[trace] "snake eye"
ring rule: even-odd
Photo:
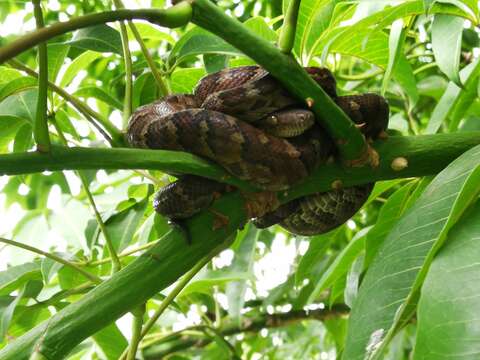
[[[273,116],[270,116],[266,119],[267,121],[270,125],[275,125],[279,122],[278,121],[277,117],[276,117],[272,115]]]

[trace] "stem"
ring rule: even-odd
[[[25,35],[6,45],[0,49],[0,64],[18,55],[24,51],[33,47],[52,38],[69,32],[75,30],[91,26],[122,20],[143,19],[158,25],[171,28],[178,27],[185,25],[190,21],[192,10],[191,5],[185,1],[167,9],[124,9],[91,14],[73,18],[65,22],[60,22]]]
[[[75,264],[56,255],[46,252],[34,247],[24,244],[11,240],[0,237],[0,242],[14,246],[46,257],[51,259],[66,266],[71,268],[81,274],[85,277],[90,281],[96,284],[100,284],[102,281],[102,279],[92,274],[81,268]]]
[[[336,143],[342,157],[348,163],[356,161],[360,163],[366,163],[369,158],[367,145],[363,136],[348,117],[292,57],[281,52],[269,42],[257,36],[238,21],[226,15],[223,11],[208,0],[195,0],[192,4],[193,11],[192,22],[219,36],[254,60],[268,71],[291,93],[306,103],[311,103],[311,109]]]
[[[342,74],[339,73],[335,76],[339,79],[349,81],[359,81],[369,79],[377,76],[384,73],[384,69],[382,69],[372,72],[368,72],[361,74],[356,75]]]
[[[337,304],[328,309],[306,310],[293,310],[287,313],[269,314],[261,313],[254,316],[245,316],[240,324],[237,322],[228,322],[223,326],[215,329],[219,335],[223,337],[230,336],[240,333],[256,332],[263,328],[277,328],[290,325],[293,323],[308,320],[313,320],[324,321],[328,319],[341,317],[348,314],[349,310],[347,306],[342,304]],[[143,354],[145,359],[165,358],[172,353],[193,347],[197,348],[206,346],[212,342],[211,338],[187,335],[192,330],[199,330],[209,328],[204,325],[196,325],[149,341],[148,346],[142,347],[144,350]],[[159,347],[152,346],[152,345],[163,345]]]
[[[132,338],[128,349],[128,353],[126,353],[126,360],[135,360],[138,347],[142,337],[141,333],[143,322],[143,317],[145,313],[145,304],[141,305],[135,312],[132,312],[134,316],[134,320],[132,326]],[[120,359],[124,358],[123,354]]]
[[[35,121],[33,132],[34,138],[39,152],[50,152],[50,141],[48,129],[47,114],[47,98],[48,92],[47,90],[48,74],[47,46],[45,42],[40,42],[38,46],[39,79],[38,84],[38,94]],[[34,13],[37,29],[39,32],[44,27],[44,23],[40,0],[33,0]]]
[[[127,31],[124,22],[120,22],[120,32],[122,41],[124,64],[125,62],[125,85],[124,104],[122,118],[123,116],[123,128],[126,128],[130,116],[132,112],[132,91],[133,87],[132,76],[132,65],[131,54],[129,48]]]
[[[134,254],[134,253],[151,248],[152,247],[156,244],[157,240],[156,240],[146,244],[118,254],[119,258]],[[89,266],[96,266],[104,264],[109,262],[113,260],[110,258],[105,258],[103,259],[91,262],[80,262],[76,263],[77,265],[84,266],[88,265]]]
[[[393,136],[385,140],[376,141],[373,145],[381,158],[378,168],[361,167],[347,168],[338,163],[320,165],[307,179],[284,193],[288,195],[281,198],[290,199],[316,192],[330,190],[333,181],[340,179],[345,186],[349,186],[381,180],[429,175],[436,174],[462,153],[480,143],[480,132],[463,132],[459,133],[412,136]],[[83,148],[77,147],[68,148],[52,146],[52,150],[49,154],[23,153],[0,154],[0,175],[15,175],[46,171],[89,169],[143,169],[158,170],[169,173],[197,175],[230,184],[244,191],[252,191],[259,190],[247,182],[234,178],[217,165],[187,153],[163,150]],[[405,157],[409,163],[408,167],[399,172],[391,169],[390,164],[396,157]]]
[[[429,69],[437,66],[436,62],[432,62],[421,66],[414,70],[413,73],[415,75],[419,74],[419,73]]]
[[[290,54],[294,46],[295,38],[296,31],[297,21],[301,0],[290,0],[279,37],[278,42],[278,46],[281,51],[286,54]]]
[[[67,92],[53,83],[49,81],[47,83],[51,90],[57,93],[65,100],[71,104],[81,113],[82,113],[89,122],[98,129],[107,140],[113,145],[120,145],[124,142],[122,133],[108,120],[92,109],[86,104],[77,98],[71,95]],[[17,69],[25,72],[31,76],[38,78],[40,75],[33,70],[18,61],[15,59],[8,61],[9,65]],[[102,125],[105,129],[98,125],[96,121]],[[108,131],[108,134],[104,131]]]
[[[115,272],[121,270],[121,263],[118,257],[104,222],[103,221],[97,207],[91,192],[90,191],[87,179],[85,175],[82,171],[75,171],[80,179],[90,204],[94,212],[95,217],[98,224],[104,236],[109,252],[111,256],[112,266],[112,271]],[[54,125],[60,138],[63,142],[66,147],[68,142],[58,124],[54,119],[53,121]]]

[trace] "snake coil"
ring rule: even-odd
[[[127,139],[132,146],[159,149],[186,151],[217,162],[236,177],[249,181],[263,189],[271,191],[284,190],[308,176],[315,167],[336,155],[333,142],[315,120],[313,113],[281,86],[268,72],[257,66],[245,66],[220,71],[206,76],[199,81],[193,95],[170,95],[156,102],[138,108],[131,116],[127,132]],[[367,184],[315,194],[294,200],[254,219],[256,227],[266,227],[278,223],[293,234],[310,235],[326,232],[348,220],[364,204],[374,184]],[[155,197],[154,206],[157,212],[171,219],[184,219],[209,206],[219,196],[229,188],[225,185],[208,179],[193,176],[184,176],[160,190]],[[361,129],[367,139],[374,139],[387,128],[389,107],[383,97],[370,93],[361,95],[337,96],[335,80],[331,72],[323,68],[305,68],[310,75]]]

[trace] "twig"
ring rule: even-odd
[[[34,247],[24,244],[11,240],[3,238],[0,238],[0,242],[14,246],[46,257],[51,259],[66,266],[71,268],[81,274],[93,283],[98,284],[102,282],[102,279],[92,274],[81,268],[75,264],[56,255],[46,252]]]
[[[295,40],[297,21],[301,0],[291,0],[288,5],[281,31],[279,37],[278,42],[278,46],[281,51],[286,54],[290,54],[293,48]]]
[[[44,42],[38,44],[38,56],[39,70],[38,93],[35,120],[33,131],[34,138],[37,145],[37,150],[41,152],[50,152],[50,142],[47,118],[47,97],[48,93],[47,89],[48,73],[47,44]],[[36,22],[37,30],[44,28],[44,23],[40,0],[33,0],[34,14]]]
[[[182,26],[186,24],[190,21],[192,8],[189,2],[185,1],[167,9],[124,9],[113,11],[102,12],[73,18],[65,22],[60,22],[20,37],[14,41],[0,48],[0,64],[35,46],[52,38],[69,32],[74,30],[115,21],[125,20],[140,19],[146,20],[159,25],[172,28]]]

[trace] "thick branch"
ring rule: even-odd
[[[343,304],[335,305],[328,309],[307,310],[293,310],[287,313],[269,314],[260,314],[254,317],[244,317],[241,324],[236,323],[227,323],[219,329],[216,329],[221,336],[230,336],[240,333],[253,332],[257,332],[264,328],[277,328],[287,326],[293,323],[305,320],[314,320],[321,321],[346,315],[349,313],[349,308]],[[168,335],[161,339],[152,346],[144,349],[143,354],[146,359],[161,359],[170,354],[193,347],[204,347],[214,340],[208,337],[188,336],[180,331],[173,335]],[[197,329],[203,326],[194,327]]]
[[[308,104],[310,103],[312,110],[335,141],[343,159],[348,161],[368,159],[367,146],[364,138],[348,117],[290,55],[283,53],[271,43],[256,35],[237,20],[226,15],[223,11],[208,0],[192,0],[192,22],[219,36],[240,50],[266,69],[283,84],[289,92]]]
[[[185,25],[190,21],[191,13],[191,5],[187,2],[183,2],[168,9],[135,9],[137,10],[124,9],[93,14],[77,17],[65,22],[60,22],[23,36],[1,48],[0,49],[0,64],[18,55],[22,52],[52,38],[81,28],[122,20],[142,19],[158,25],[172,28]]]
[[[344,186],[348,186],[395,178],[421,176],[436,174],[462,153],[474,146],[480,144],[480,132],[465,132],[460,133],[402,137],[391,137],[386,140],[379,140],[373,146],[379,152],[380,162],[378,168],[363,167],[347,168],[337,163],[320,166],[314,173],[301,184],[294,187],[282,196],[286,200],[316,192],[330,190],[333,181],[340,180]],[[172,173],[197,175],[228,183],[246,191],[256,190],[253,186],[228,174],[219,166],[188,153],[159,150],[129,149],[75,148],[53,147],[50,154],[27,153],[0,154],[0,175],[14,175],[45,171],[81,169],[149,169]],[[394,170],[391,166],[393,160],[400,157],[406,158],[408,166],[402,170]]]

